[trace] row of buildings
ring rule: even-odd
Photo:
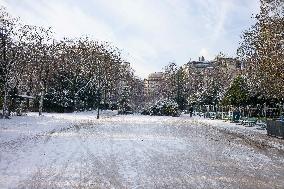
[[[182,66],[189,78],[192,74],[198,74],[198,78],[200,78],[204,81],[208,79],[216,69],[217,67],[222,70],[229,75],[229,78],[233,78],[237,75],[241,73],[243,69],[243,64],[238,60],[234,58],[226,58],[220,57],[215,60],[211,61],[207,61],[204,57],[199,57],[199,61],[190,61]],[[149,74],[148,78],[144,79],[144,95],[149,98],[153,100],[157,100],[156,99],[161,97],[161,86],[162,88],[165,83],[164,82],[164,75],[166,75],[162,72],[157,72]],[[202,83],[206,84],[206,81]]]

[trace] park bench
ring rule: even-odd
[[[223,121],[226,121],[224,122],[232,120],[232,116],[225,116],[224,118],[223,116]]]
[[[237,122],[236,124],[238,125],[242,125],[244,121],[248,119],[247,117],[241,117]]]
[[[265,130],[267,128],[267,124],[265,122],[259,121],[261,122],[258,122],[254,125],[259,126],[255,129],[261,130]]]
[[[257,121],[257,119],[255,118],[248,118],[242,122],[243,125],[251,127],[255,125]]]
[[[216,119],[216,113],[209,113],[209,118],[212,119]]]

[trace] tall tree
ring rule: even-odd
[[[39,95],[39,115],[42,115],[45,95],[48,89],[51,75],[54,70],[54,65],[53,65],[55,62],[53,56],[54,58],[54,49],[52,41],[52,32],[50,28],[46,29],[42,27],[32,26],[26,26],[29,31],[30,31],[27,37],[29,47],[29,51],[32,55],[30,56],[33,66],[35,72],[38,89]]]
[[[10,16],[3,7],[0,7],[0,36],[1,44],[0,49],[1,53],[0,60],[0,90],[3,101],[3,117],[6,118],[9,116],[8,105],[8,101],[9,91],[13,88],[12,84],[17,76],[15,71],[18,65],[21,53],[21,49],[19,48],[19,44],[17,38],[20,34],[19,29],[17,26],[18,20]]]
[[[249,30],[245,31],[243,35],[243,39],[238,50],[238,54],[240,57],[246,64],[247,75],[248,81],[253,88],[252,93],[261,95],[266,98],[271,98],[284,99],[284,31],[284,0],[260,0],[260,13],[256,17],[256,24],[252,26]]]

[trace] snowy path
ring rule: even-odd
[[[261,188],[265,189],[272,188],[284,188],[284,153],[275,150],[263,149],[247,144],[240,138],[232,136],[209,127],[197,125],[188,117],[177,118],[140,116],[118,116],[87,123],[74,124],[57,131],[50,132],[20,143],[16,141],[8,146],[0,145],[1,154],[0,158],[0,188],[133,188]]]

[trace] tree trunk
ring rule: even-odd
[[[267,112],[265,111],[267,111],[266,107],[266,103],[264,103],[264,116],[266,120],[267,116]]]
[[[39,116],[43,115],[42,114],[43,108],[43,102],[44,96],[45,95],[41,94],[39,102]],[[41,93],[43,93],[42,91]]]
[[[2,38],[3,50],[3,60],[5,65],[3,65],[7,68],[5,69],[7,70],[3,69],[5,75],[3,75],[5,80],[4,85],[4,91],[3,108],[3,118],[7,118],[9,117],[8,106],[8,98],[7,100],[8,94],[8,80],[7,67],[8,61],[7,63],[6,50],[6,42],[4,37]]]
[[[74,96],[73,103],[73,111],[78,111],[77,105],[77,101],[78,97],[77,96],[79,95],[75,94]]]
[[[99,107],[98,105],[97,112],[97,119],[99,119]]]
[[[4,94],[3,109],[3,118],[8,118],[9,117],[8,106],[8,98],[7,100],[8,95],[8,91],[7,82],[5,82],[4,90]]]
[[[43,111],[43,105],[44,101],[45,91],[44,87],[42,85],[41,93],[40,93],[39,108],[39,116],[41,116]]]
[[[31,95],[32,87],[32,78],[30,75],[28,86],[28,90],[27,95],[30,96]],[[28,97],[27,102],[27,108],[26,106],[28,112],[29,110],[30,112],[30,100]]]

